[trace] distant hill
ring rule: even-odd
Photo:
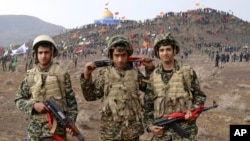
[[[151,47],[155,36],[153,36],[163,32],[171,32],[183,48],[197,46],[198,43],[201,46],[229,46],[233,47],[237,46],[240,47],[250,45],[250,23],[239,18],[229,13],[210,8],[206,8],[202,9],[193,9],[195,10],[179,13],[167,12],[163,15],[153,19],[149,19],[142,21],[124,20],[121,24],[121,26],[110,26],[91,24],[85,25],[79,28],[65,30],[61,33],[63,27],[42,21],[38,18],[30,16],[18,15],[16,16],[12,15],[0,16],[0,46],[9,46],[10,43],[21,44],[25,42],[29,44],[38,34],[47,34],[52,35],[59,48],[63,51],[63,46],[73,47],[77,46],[83,41],[87,43],[86,47],[105,47],[106,45],[107,38],[117,34],[123,34],[133,38],[132,40],[134,47],[143,47],[143,43],[145,42],[149,43],[149,47]]]
[[[148,19],[144,21],[138,21],[124,20],[121,24],[121,26],[111,26],[97,25],[93,24],[85,25],[80,28],[68,30],[65,32],[53,37],[58,44],[64,41],[64,46],[71,46],[76,47],[83,41],[87,42],[86,47],[92,48],[99,47],[101,48],[106,46],[107,38],[117,34],[121,34],[129,36],[135,48],[139,47],[145,47],[144,44],[146,43],[148,47],[152,47],[155,35],[156,35],[162,32],[171,32],[178,41],[183,49],[202,46],[211,47],[235,47],[239,48],[250,44],[250,23],[239,18],[233,15],[226,12],[221,11],[210,8],[203,8],[181,13],[167,12],[163,15],[153,19]],[[61,50],[64,50],[63,46],[61,46]],[[217,48],[213,48],[214,50]]]
[[[12,43],[17,44],[21,44],[30,40],[33,40],[37,35],[42,34],[56,35],[60,33],[60,31],[65,27],[49,23],[44,21],[38,18],[32,16],[22,15],[0,15],[0,46],[8,46]]]

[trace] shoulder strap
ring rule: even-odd
[[[36,67],[34,67],[34,68],[27,71],[27,82],[29,87],[32,87],[34,80],[34,76],[36,71]]]
[[[190,90],[191,87],[191,82],[192,78],[191,77],[192,73],[192,69],[191,66],[183,64],[182,66],[181,64],[181,68],[183,71],[184,78],[187,85]]]

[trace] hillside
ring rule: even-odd
[[[133,43],[135,48],[144,48],[143,43],[146,42],[148,47],[152,47],[154,36],[162,32],[171,32],[178,41],[183,49],[188,48],[198,47],[202,45],[209,47],[225,47],[242,48],[242,47],[250,44],[250,23],[242,20],[228,13],[208,8],[201,10],[201,9],[181,13],[177,13],[169,12],[162,16],[154,19],[148,19],[144,21],[132,21],[128,20],[122,21],[121,25],[117,26],[111,26],[99,25],[91,24],[82,26],[81,28],[69,30],[69,31],[59,35],[53,37],[59,43],[59,47],[63,51],[63,46],[74,47],[78,47],[80,42],[86,45],[78,49],[83,49],[84,47],[97,48],[101,48],[105,47],[106,43],[106,39],[116,34],[124,34],[130,37],[130,38]]]
[[[38,35],[40,34],[44,34],[55,35],[59,34],[63,27],[58,25],[53,24],[43,21],[40,19],[35,17],[23,15],[0,15],[0,46],[8,46],[12,43],[17,44],[23,44],[23,43],[33,39],[34,38]]]
[[[100,116],[98,111],[102,101],[89,102],[84,99],[80,86],[80,74],[82,73],[85,63],[90,61],[103,59],[106,57],[101,54],[100,50],[106,47],[106,39],[116,34],[124,34],[129,36],[135,48],[134,56],[137,54],[137,49],[143,49],[138,55],[145,56],[143,42],[147,42],[150,48],[155,36],[161,32],[172,32],[180,43],[181,49],[180,56],[176,56],[179,60],[185,50],[190,49],[192,53],[188,53],[189,56],[180,60],[188,64],[197,72],[201,88],[207,96],[205,106],[210,106],[214,100],[220,106],[215,109],[202,113],[197,121],[199,129],[197,137],[197,141],[229,141],[229,127],[233,124],[250,124],[250,96],[250,80],[249,76],[250,68],[250,63],[245,60],[241,61],[232,59],[231,53],[238,55],[244,51],[249,52],[248,47],[245,51],[243,47],[250,44],[250,23],[244,21],[234,16],[227,13],[208,8],[203,10],[199,9],[185,13],[166,13],[164,16],[139,22],[126,20],[122,22],[121,27],[89,24],[77,29],[71,29],[53,37],[57,43],[60,50],[60,56],[54,59],[70,74],[73,89],[76,94],[79,112],[76,124],[80,131],[85,136],[87,141],[99,141],[99,131]],[[25,75],[25,65],[27,60],[25,56],[18,56],[18,63],[16,72],[4,71],[0,68],[0,103],[1,107],[0,112],[0,141],[21,140],[27,136],[26,132],[29,120],[29,116],[20,111],[15,107],[14,102],[15,95],[19,86]],[[215,63],[215,57],[210,54],[217,51],[221,54],[230,54],[230,59],[228,62],[220,63],[220,67],[214,67]],[[77,67],[75,67],[71,57],[74,49],[77,52],[79,57]],[[140,139],[143,141],[149,141],[153,134],[145,133]],[[99,70],[95,70],[93,76],[95,77]],[[157,63],[157,59],[155,59],[154,63]],[[30,42],[26,44],[30,46]]]
[[[112,26],[98,25],[93,24],[85,25],[79,28],[66,30],[62,33],[63,27],[51,24],[34,17],[21,15],[10,15],[0,16],[0,46],[2,45],[9,46],[10,43],[20,44],[31,41],[37,34],[46,34],[53,35],[57,43],[59,43],[59,47],[62,47],[62,45],[74,47],[78,45],[79,42],[86,41],[97,46],[105,46],[106,42],[106,38],[116,34],[124,34],[133,38],[134,47],[142,47],[142,43],[145,41],[149,43],[148,45],[151,46],[155,35],[161,32],[165,32],[170,31],[180,42],[182,47],[193,46],[198,43],[206,43],[211,45],[217,43],[224,45],[242,46],[249,45],[250,29],[250,23],[242,20],[228,13],[209,8],[204,9],[198,9],[186,12],[178,13],[168,12],[160,17],[143,21],[137,21],[125,20],[121,22],[121,25],[117,26],[116,25]]]

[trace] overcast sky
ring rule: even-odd
[[[205,8],[207,7],[227,12],[247,21],[250,21],[250,0],[0,0],[0,15],[25,15],[34,16],[43,20],[47,22],[63,26],[66,28],[72,28],[80,26],[87,24],[93,23],[95,19],[99,19],[102,18],[102,13],[106,7],[107,8],[114,13],[119,11],[118,17],[126,16],[126,19],[137,20],[152,19],[156,17],[161,12],[177,12],[191,10],[189,9]],[[198,2],[199,6],[196,6]]]

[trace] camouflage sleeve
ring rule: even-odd
[[[144,95],[143,99],[144,97],[144,123],[145,127],[148,127],[151,123],[152,125],[152,123],[154,119],[153,110],[154,112],[154,96],[155,98],[153,91],[153,90],[150,83],[148,83],[148,84],[145,91]],[[150,77],[149,82],[151,82],[150,79],[151,79]]]
[[[138,71],[138,75],[139,85],[139,89],[144,92],[145,92],[149,78],[150,78],[150,74],[152,73],[154,69],[148,70],[150,69],[145,69],[145,77],[144,75],[139,69]]]
[[[75,93],[72,88],[70,77],[69,73],[67,73],[64,75],[65,81],[65,95],[67,107],[67,110],[65,114],[66,116],[67,117],[73,120],[74,124],[75,123],[77,116],[78,112],[77,103],[75,95]]]
[[[84,97],[87,101],[94,101],[102,98],[104,94],[104,90],[103,92],[104,86],[104,80],[103,76],[104,70],[100,70],[98,75],[96,79],[93,82],[92,77],[92,75],[89,79],[85,79],[84,76],[83,72],[80,77],[80,83],[82,91],[82,93]]]
[[[149,79],[150,76],[153,71],[154,71],[155,67],[154,65],[152,69],[146,69],[145,67],[146,77]]]
[[[205,93],[201,90],[197,75],[195,71],[194,72],[194,69],[192,74],[194,75],[191,75],[191,92],[193,95],[193,103],[194,107],[199,104],[201,104],[205,103],[206,97]]]
[[[28,115],[32,115],[35,111],[33,110],[33,106],[36,101],[30,99],[31,97],[30,89],[28,85],[27,78],[26,76],[23,81],[21,83],[16,94],[15,99],[14,101],[17,108],[23,112],[27,113]]]

